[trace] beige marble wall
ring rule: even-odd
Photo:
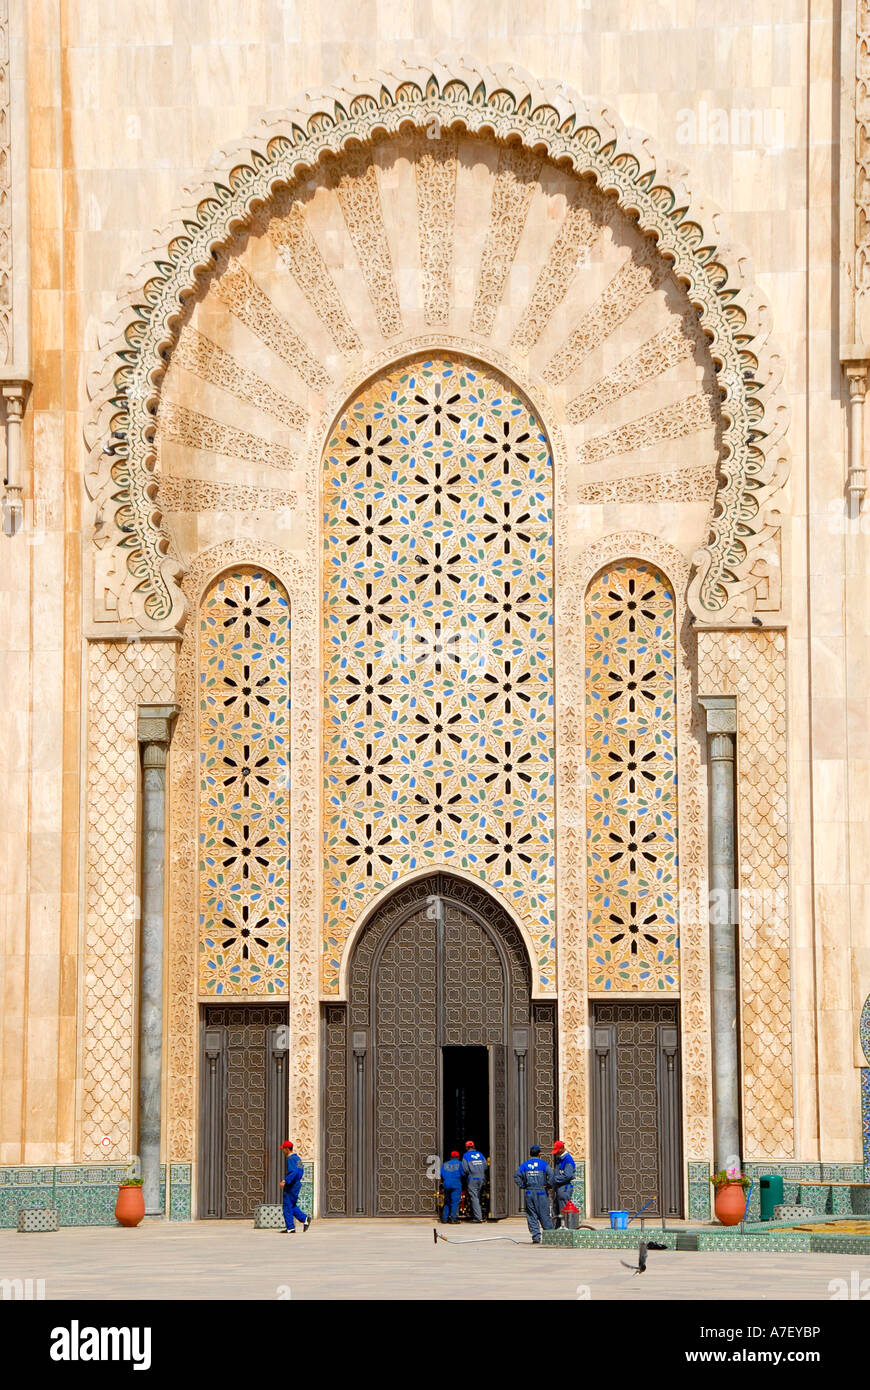
[[[34,387],[25,435],[45,528],[37,544],[0,537],[0,622],[9,733],[0,746],[3,1014],[0,1036],[0,1163],[74,1157],[76,990],[80,923],[81,675],[80,601],[82,424],[87,369],[123,276],[214,151],[305,90],[445,51],[486,63],[509,61],[603,99],[687,166],[692,185],[724,209],[735,240],[748,248],[780,342],[791,409],[792,482],[784,506],[790,661],[789,682],[797,1152],[806,1159],[859,1157],[856,1010],[870,989],[868,883],[867,537],[833,528],[845,471],[845,434],[832,307],[838,267],[832,227],[837,165],[833,94],[839,38],[832,0],[815,7],[809,40],[804,4],[737,1],[726,12],[711,0],[674,0],[654,10],[640,0],[595,6],[572,0],[503,0],[485,7],[454,4],[200,0],[33,0],[27,9],[29,36]],[[762,140],[715,143],[718,110],[760,112]]]

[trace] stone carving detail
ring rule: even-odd
[[[356,253],[382,335],[387,339],[401,332],[403,327],[386,228],[384,222],[376,169],[367,150],[355,147],[347,151],[339,168],[331,172],[350,238]]]
[[[777,509],[771,508],[764,514],[764,524],[758,534],[760,546],[758,556],[748,574],[754,593],[754,606],[758,612],[778,612],[782,605],[782,515]]]
[[[432,140],[427,132],[419,132],[416,141],[416,181],[420,258],[423,274],[424,315],[427,323],[433,325],[448,322],[450,307],[454,244],[457,150],[457,137],[449,133]]]
[[[286,510],[295,511],[300,503],[296,493],[279,489],[211,482],[197,479],[183,479],[164,476],[160,478],[159,493],[160,504],[166,512],[253,512]]]
[[[250,139],[222,153],[212,173],[193,192],[125,289],[88,385],[94,409],[86,431],[89,452],[86,483],[95,506],[107,513],[101,551],[92,557],[96,591],[92,602],[95,622],[136,622],[141,629],[169,631],[183,622],[184,608],[176,561],[153,499],[153,413],[184,301],[200,276],[213,274],[238,228],[281,187],[290,189],[334,155],[334,170],[384,334],[400,331],[401,316],[383,229],[376,172],[366,147],[376,130],[384,138],[412,129],[485,131],[498,141],[511,142],[595,182],[614,208],[629,211],[648,242],[646,269],[634,254],[611,289],[610,313],[595,308],[595,323],[578,324],[552,362],[551,381],[571,371],[623,312],[620,306],[667,274],[685,286],[716,363],[723,421],[719,486],[707,544],[697,554],[689,602],[698,616],[725,621],[751,610],[755,588],[749,577],[764,513],[788,471],[783,442],[788,416],[781,397],[782,358],[768,343],[768,309],[745,278],[746,262],[723,237],[720,216],[698,201],[647,139],[627,132],[612,112],[576,99],[563,87],[544,87],[515,69],[496,71],[434,65],[338,90],[283,118],[265,118]],[[238,264],[213,278],[241,318],[299,369],[313,391],[328,392],[330,378],[254,284]],[[481,303],[481,323],[490,322],[492,310]],[[485,283],[493,287],[494,262]],[[358,177],[345,177],[356,162]]]
[[[82,1160],[123,1161],[132,1154],[137,1039],[134,1033],[134,1001],[138,990],[136,886],[138,882],[137,807],[138,771],[137,713],[139,704],[171,704],[174,699],[175,643],[93,643],[88,647],[87,706],[89,713],[87,760],[85,913],[82,982]]]
[[[715,476],[712,468],[702,465],[695,468],[679,469],[667,474],[656,473],[618,478],[579,487],[576,491],[576,502],[587,505],[620,502],[653,504],[676,501],[711,501],[715,485]]]
[[[485,336],[491,334],[510,268],[514,259],[542,162],[540,156],[509,145],[499,153],[498,172],[493,190],[489,230],[481,257],[479,277],[471,323],[472,332]]]
[[[319,691],[317,683],[318,636],[314,593],[307,577],[308,567],[291,555],[270,546],[240,541],[223,544],[197,556],[184,579],[185,594],[194,612],[213,577],[229,568],[247,564],[262,566],[279,579],[289,595],[293,620],[293,639],[291,655],[292,838],[290,896],[294,908],[290,924],[290,1074],[290,1124],[302,1153],[317,1154],[318,975],[320,947],[318,881],[321,861],[319,835]],[[179,650],[176,700],[180,708],[169,763],[170,787],[168,957],[168,1061],[169,1149],[174,1161],[194,1160],[196,1051],[198,1030],[197,953],[197,808],[199,792],[196,733],[199,715],[196,679],[198,624],[188,623]]]
[[[628,257],[594,305],[573,330],[565,343],[553,356],[543,374],[545,380],[551,385],[558,385],[572,375],[583,363],[591,351],[613,332],[646,297],[661,284],[668,273],[668,266],[658,255],[654,246],[648,243],[641,254]]]
[[[574,399],[567,407],[567,416],[570,423],[578,424],[635,389],[641,383],[659,375],[676,362],[689,357],[693,354],[698,335],[696,316],[691,312],[677,319],[645,343],[593,386]]]
[[[322,365],[310,352],[300,336],[275,308],[272,302],[239,260],[225,257],[214,285],[215,292],[227,307],[253,332],[266,343],[315,391],[327,392],[332,383],[330,377]]]
[[[687,615],[686,595],[690,568],[675,547],[641,531],[610,534],[585,549],[566,576],[557,610],[557,624],[563,649],[556,706],[562,710],[557,739],[557,772],[560,788],[560,822],[557,835],[559,948],[558,959],[560,1026],[560,1092],[564,1128],[585,1136],[586,1092],[586,1054],[582,1041],[588,1017],[585,875],[586,847],[585,780],[582,756],[586,731],[577,727],[576,710],[584,711],[582,671],[583,634],[586,626],[585,597],[589,581],[607,564],[626,557],[646,560],[661,570],[673,584],[677,617],[677,734],[679,787],[678,835],[680,847],[680,988],[685,1089],[685,1143],[688,1158],[709,1158],[711,1134],[708,917],[707,912],[706,803],[701,764],[702,730],[692,703],[692,679],[695,662],[695,633]]]
[[[712,695],[737,695],[737,781],[741,959],[740,964],[743,1073],[744,1140],[747,1160],[791,1156],[794,1146],[788,835],[788,796],[786,640],[783,631],[736,630],[699,632],[698,691]]]
[[[711,399],[706,394],[698,394],[612,430],[606,430],[590,439],[577,450],[577,461],[586,465],[599,462],[608,457],[648,446],[660,441],[689,435],[716,424]]]
[[[303,208],[296,202],[285,215],[271,219],[268,224],[268,234],[297,283],[338,347],[345,355],[350,356],[361,350],[362,344],[350,320],[338,289],[327,268],[320,251],[308,227]]]
[[[246,368],[229,353],[188,324],[180,335],[172,356],[173,365],[181,367],[208,382],[221,388],[237,399],[243,400],[272,415],[282,423],[297,430],[304,430],[308,422],[307,412],[268,382]]]
[[[590,189],[585,181],[566,211],[565,217],[535,286],[532,296],[512,340],[512,345],[517,352],[528,352],[544,331],[555,309],[562,303],[575,276],[581,256],[589,250],[610,218],[611,206],[593,185]]]
[[[297,456],[287,450],[263,438],[217,421],[198,412],[163,398],[158,417],[160,432],[192,449],[220,454],[283,469],[295,469],[298,464]]]
[[[11,168],[11,137],[9,23],[8,0],[0,0],[0,365],[10,363],[13,359],[12,289]]]

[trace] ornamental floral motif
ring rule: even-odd
[[[652,564],[628,559],[608,567],[591,582],[586,605],[586,691],[588,974],[590,991],[678,991],[679,981],[675,646],[675,598],[669,583]]]
[[[200,610],[199,659],[200,859],[199,863],[200,991],[217,996],[284,993],[288,989],[290,718],[290,614],[287,594],[274,577],[247,565],[220,576],[205,593]]]
[[[324,990],[336,990],[342,947],[352,924],[374,895],[405,874],[428,864],[452,864],[480,878],[515,906],[537,948],[540,988],[554,989],[554,794],[552,565],[552,468],[548,441],[527,403],[496,373],[468,360],[441,357],[416,359],[379,376],[346,408],[327,447],[324,466],[325,931]]]

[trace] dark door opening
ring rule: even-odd
[[[481,1046],[472,1047],[448,1046],[442,1048],[443,1106],[443,1151],[446,1156],[455,1148],[462,1156],[466,1140],[472,1140],[477,1148],[489,1158],[491,1154],[490,1137],[489,1050]]]

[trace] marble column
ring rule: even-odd
[[[736,705],[734,697],[702,697],[700,702],[706,711],[710,789],[710,924],[714,1131],[715,1168],[740,1164],[740,1087],[738,1033],[739,997],[737,971],[736,912],[735,738],[736,734]]]
[[[851,359],[843,362],[844,369],[849,389],[847,499],[850,517],[858,517],[866,490],[867,482],[863,419],[869,363],[866,359]]]
[[[139,1108],[138,1142],[146,1215],[163,1215],[160,1200],[164,916],[166,833],[166,763],[172,728],[179,709],[172,705],[140,706],[137,731],[142,754],[142,819],[140,987]]]
[[[2,395],[5,406],[6,438],[6,475],[4,479],[3,518],[3,531],[11,536],[21,529],[23,521],[23,506],[22,429],[25,405],[31,384],[25,380],[7,380],[0,377]]]

